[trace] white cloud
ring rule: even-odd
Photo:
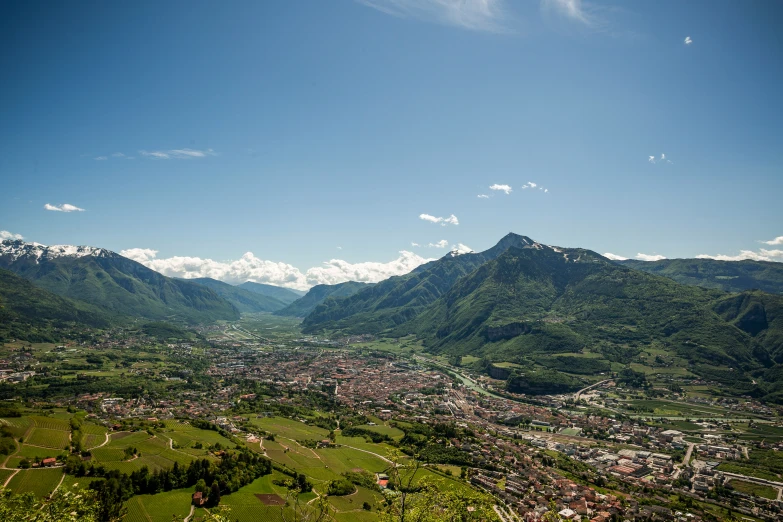
[[[342,247],[340,246],[335,247],[339,250],[342,250]]]
[[[610,253],[604,253],[603,256],[611,260],[622,261],[627,260],[628,258],[614,254]]]
[[[712,255],[702,254],[695,257],[703,259],[711,259],[725,261],[732,261],[751,260],[758,261],[783,262],[783,250],[773,250],[761,249],[757,252],[749,250],[741,250],[739,254],[734,256],[726,255]]]
[[[656,163],[655,158],[655,156],[649,156],[648,158],[648,162],[653,163],[653,164]]]
[[[685,45],[689,45],[692,44],[692,40],[690,36],[686,36],[685,40],[684,38],[684,43]]]
[[[412,242],[411,245],[413,247],[420,247],[421,245],[415,242]]]
[[[361,4],[375,9],[386,14],[402,18],[411,18],[434,22],[470,30],[493,32],[499,33],[508,31],[507,26],[508,19],[504,7],[505,0],[356,0]]]
[[[203,158],[207,156],[212,156],[216,155],[213,149],[199,150],[184,148],[182,149],[174,149],[163,151],[152,151],[140,150],[139,153],[142,156],[157,159],[184,159]]]
[[[481,199],[488,199],[489,197],[489,195],[484,194],[480,194],[476,196]]]
[[[639,253],[634,257],[637,259],[644,261],[657,261],[661,260],[666,259],[666,257],[662,255],[652,255],[648,254]]]
[[[587,26],[596,26],[600,21],[594,13],[594,9],[587,3],[583,4],[582,0],[541,0],[541,9],[545,11],[553,10],[559,14],[575,21],[577,21]]]
[[[368,262],[352,263],[337,259],[330,260],[317,267],[313,267],[304,272],[290,264],[259,259],[250,252],[245,253],[239,260],[221,262],[203,258],[178,256],[158,260],[156,250],[150,249],[132,248],[119,253],[167,276],[187,278],[209,277],[233,284],[251,281],[304,290],[318,284],[334,284],[351,280],[363,282],[377,282],[392,276],[405,274],[422,264],[432,260],[421,257],[411,252],[401,250],[399,257],[389,262]]]
[[[457,244],[453,246],[452,251],[461,254],[469,253],[473,252],[473,249],[468,246],[461,243],[457,243]]]
[[[458,218],[452,213],[449,218],[438,217],[423,213],[419,217],[420,219],[434,223],[440,224],[445,227],[448,224],[455,225],[459,224]]]
[[[99,161],[107,160],[108,159],[107,156],[98,156],[94,158],[94,160]]]
[[[448,241],[444,239],[434,243],[429,243],[427,246],[431,248],[444,248],[448,247]]]
[[[512,188],[510,185],[504,184],[494,184],[489,187],[490,190],[497,191],[502,191],[506,194],[508,195],[512,192]]]
[[[533,189],[537,188],[545,193],[548,193],[548,189],[538,185],[537,183],[532,182],[528,182],[520,188],[524,190],[529,189]]]
[[[772,246],[775,245],[783,245],[783,236],[779,236],[769,241],[763,241],[761,242]]]
[[[0,230],[0,240],[22,240],[24,239],[22,235],[20,234],[15,234],[5,230]]]
[[[86,209],[80,208],[70,204],[54,205],[48,203],[44,205],[45,210],[51,211],[64,212],[76,212],[74,211],[81,212]]]

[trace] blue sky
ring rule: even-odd
[[[0,82],[0,230],[45,244],[89,244],[122,251],[170,275],[206,274],[232,281],[248,277],[298,287],[344,279],[374,279],[407,270],[460,244],[483,251],[510,230],[552,245],[585,247],[627,257],[721,255],[783,260],[774,238],[783,235],[783,104],[779,92],[783,77],[783,4],[763,1],[646,2],[568,1],[337,0],[277,2],[74,2],[63,4],[21,2],[4,6],[0,20],[0,66],[5,81]],[[446,219],[454,215],[458,224],[421,219],[421,214]],[[46,210],[66,204],[83,210]]]

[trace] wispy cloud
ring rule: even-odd
[[[660,154],[660,158],[656,159],[656,156],[650,155],[652,156],[648,156],[648,162],[652,164],[661,163],[665,163],[670,164],[674,163],[669,159],[667,158],[665,153]]]
[[[431,248],[444,248],[448,247],[449,244],[447,240],[443,239],[435,243],[429,243],[427,246]]]
[[[480,194],[476,196],[481,199],[489,199],[489,195],[484,194]]]
[[[133,156],[129,156],[125,154],[120,152],[116,152],[111,155],[111,157],[121,159],[126,159],[130,160],[135,159]]]
[[[510,185],[504,184],[494,184],[490,186],[489,185],[489,189],[495,191],[501,191],[508,195],[512,192],[512,188]]]
[[[22,240],[24,239],[22,235],[20,234],[15,234],[5,230],[0,230],[0,240]]]
[[[99,161],[104,161],[108,159],[107,156],[98,156],[94,158],[94,160]]]
[[[524,185],[521,188],[524,190],[533,189],[537,189],[545,193],[548,193],[548,189],[534,182],[529,181]]]
[[[776,245],[783,245],[783,236],[779,236],[769,241],[761,241],[762,243],[773,246]]]
[[[468,30],[501,33],[509,32],[509,23],[510,19],[505,9],[505,0],[355,0],[361,4],[387,14],[401,18],[411,18],[453,26]]]
[[[309,268],[304,272],[290,264],[260,259],[250,252],[245,253],[240,259],[223,262],[195,257],[178,256],[167,258],[157,258],[158,251],[152,249],[132,248],[119,252],[124,256],[168,276],[186,278],[208,277],[235,284],[251,281],[304,290],[318,284],[334,284],[347,281],[378,282],[392,276],[405,274],[422,264],[432,260],[417,255],[408,251],[400,251],[398,257],[388,262],[367,262],[351,263],[338,259],[332,259],[319,266]]]
[[[420,247],[421,245],[415,242],[411,242],[411,246],[414,247]]]
[[[622,261],[627,260],[628,258],[614,254],[610,253],[604,253],[603,256],[611,260]]]
[[[589,27],[593,27],[600,24],[601,20],[595,13],[595,8],[588,3],[581,0],[541,0],[541,9],[546,12],[553,11],[562,16],[585,25]]]
[[[184,148],[182,149],[175,149],[160,151],[152,151],[140,150],[139,154],[144,157],[156,159],[187,159],[202,158],[216,155],[213,149],[199,150]]]
[[[458,219],[453,213],[447,218],[442,217],[438,217],[422,213],[424,214],[420,214],[419,218],[426,221],[439,224],[443,226],[449,225],[458,225],[459,223]]]
[[[685,45],[689,45],[692,44],[692,40],[690,36],[686,36],[685,40],[684,38],[684,43]]]
[[[662,255],[653,254],[653,255],[641,253],[637,253],[635,257],[636,259],[644,261],[657,261],[661,260],[666,259],[666,257]]]
[[[51,211],[64,212],[68,213],[69,212],[81,212],[86,210],[70,204],[52,205],[48,203],[44,205],[45,210]]]

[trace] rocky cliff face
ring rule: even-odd
[[[510,339],[517,336],[529,333],[532,331],[532,327],[525,323],[519,322],[515,322],[499,326],[488,326],[485,335],[487,340],[492,342],[502,340]]]

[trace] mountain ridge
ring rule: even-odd
[[[11,271],[31,281],[37,286],[60,296],[85,302],[102,308],[112,313],[155,319],[176,319],[188,322],[209,322],[217,319],[234,320],[240,316],[235,307],[208,288],[195,283],[169,278],[119,254],[103,248],[63,245],[52,247],[15,240],[3,240],[0,244],[0,267]]]

